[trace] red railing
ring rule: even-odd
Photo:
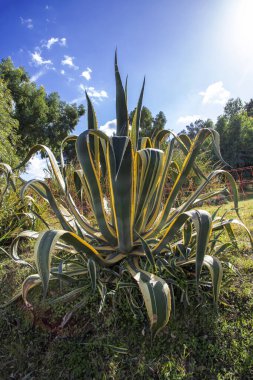
[[[249,166],[245,167],[228,170],[231,174],[232,174],[238,185],[239,190],[244,196],[247,191],[248,187],[252,187],[253,190],[253,166]]]

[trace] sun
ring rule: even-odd
[[[253,25],[253,0],[240,0],[235,2],[234,17],[234,26],[233,30],[234,40],[237,50],[237,52],[247,56],[249,53],[252,57],[252,47]]]

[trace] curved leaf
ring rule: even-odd
[[[249,238],[252,247],[253,249],[253,239],[250,231],[244,223],[239,220],[235,219],[230,219],[228,220],[227,220],[217,223],[213,225],[213,231],[216,231],[222,229],[227,225],[235,224],[241,226],[246,232]]]
[[[165,327],[169,320],[171,311],[171,297],[170,290],[168,284],[164,280],[157,276],[141,269],[138,263],[138,259],[134,258],[136,259],[131,260],[129,259],[127,263],[127,268],[137,283],[143,296],[148,315],[150,322],[150,327],[153,335],[155,336],[163,327]]]
[[[109,259],[105,260],[101,254],[87,242],[79,237],[79,236],[72,232],[61,230],[48,230],[50,231],[45,231],[39,234],[36,243],[34,250],[35,257],[37,269],[41,279],[43,288],[44,297],[46,296],[48,287],[50,273],[51,257],[53,251],[56,247],[56,245],[60,239],[64,241],[68,244],[74,247],[77,252],[84,256],[91,257],[100,264],[105,265],[111,265],[111,261]]]
[[[32,265],[26,261],[21,259],[18,254],[18,247],[21,239],[27,238],[30,239],[37,239],[39,235],[39,233],[35,231],[29,230],[25,230],[18,234],[13,240],[10,247],[10,255],[12,259],[16,262],[20,264],[28,265],[28,266],[32,267]]]
[[[64,153],[64,145],[69,142],[72,141],[76,141],[77,137],[76,135],[70,135],[72,136],[68,136],[62,141],[60,149],[60,153],[61,169],[62,173],[64,177],[66,176],[65,169]]]
[[[185,212],[179,215],[169,226],[164,232],[162,238],[158,244],[154,248],[152,252],[155,254],[159,253],[175,236],[175,235],[184,224],[187,220],[191,218],[196,230],[196,237],[197,241],[196,254],[196,280],[198,283],[204,259],[212,228],[212,220],[210,214],[203,210],[190,210],[192,211]]]
[[[90,131],[84,131],[78,138],[76,144],[77,155],[83,171],[87,185],[88,186],[94,209],[94,213],[101,232],[105,239],[113,246],[117,246],[117,241],[115,232],[113,228],[109,224],[106,218],[106,213],[104,207],[103,194],[99,178],[96,170],[95,165],[90,148],[89,137]]]
[[[14,170],[16,170],[20,168],[25,165],[34,154],[38,152],[43,150],[47,153],[53,172],[54,175],[57,181],[62,193],[65,194],[66,190],[66,186],[64,178],[60,170],[56,159],[54,155],[50,149],[46,146],[45,145],[37,144],[31,148],[26,157]]]
[[[95,261],[91,258],[89,258],[87,263],[88,271],[90,276],[92,288],[93,292],[95,292],[97,284],[97,270]]]

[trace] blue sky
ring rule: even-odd
[[[47,92],[58,91],[62,99],[68,102],[84,102],[84,90],[87,89],[95,104],[99,124],[105,131],[114,127],[115,113],[115,90],[113,66],[114,52],[116,45],[118,49],[119,68],[124,79],[127,73],[129,77],[129,111],[135,107],[144,75],[146,76],[146,87],[144,103],[155,114],[162,110],[167,118],[167,127],[179,132],[188,123],[197,118],[211,118],[215,121],[218,115],[222,113],[224,105],[228,98],[240,96],[246,102],[253,96],[253,51],[252,46],[253,24],[253,0],[82,0],[63,1],[50,0],[46,1],[34,0],[0,0],[1,59],[10,55],[16,66],[23,65],[37,85],[43,85]],[[80,133],[87,126],[85,117],[80,120],[76,133]]]

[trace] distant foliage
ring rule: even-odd
[[[18,157],[17,146],[19,142],[18,131],[19,124],[17,119],[15,119],[14,114],[14,103],[10,92],[5,82],[0,78],[0,162],[4,162],[12,166],[16,165],[18,161]]]
[[[155,135],[159,131],[163,130],[167,122],[165,114],[161,111],[154,117],[153,117],[151,112],[147,107],[143,106],[140,118],[140,136],[143,137],[151,137]],[[136,107],[134,110],[130,112],[129,116],[129,120],[130,124],[132,124],[134,115],[136,110]]]
[[[206,121],[199,119],[194,122],[187,125],[185,129],[180,132],[180,134],[184,134],[188,135],[192,140],[202,128],[213,128],[214,126],[214,125],[211,119],[207,119]]]
[[[79,120],[85,111],[82,105],[78,106],[74,104],[70,105],[60,99],[59,94],[55,92],[48,95],[43,86],[38,87],[35,83],[31,81],[27,72],[21,67],[16,68],[10,58],[2,60],[0,64],[0,77],[5,83],[14,102],[13,106],[12,115],[18,122],[17,135],[22,139],[22,143],[19,147],[18,152],[21,155],[28,150],[33,144],[42,143],[47,144],[55,153],[59,148],[59,141],[66,137],[69,133],[73,131]]]
[[[205,121],[201,120],[197,120],[193,123],[187,125],[185,129],[180,132],[186,134],[191,138],[194,138],[201,129],[206,128],[214,128],[219,133],[221,141],[220,148],[221,146],[221,153],[225,161],[232,167],[238,167],[253,166],[253,99],[244,105],[240,98],[235,99],[229,99],[224,108],[224,113],[218,117],[216,124],[215,124],[209,119]],[[212,156],[214,162],[216,159],[214,153]]]
[[[233,167],[241,167],[253,165],[253,126],[252,107],[252,100],[243,107],[241,99],[237,98],[238,99],[230,99],[224,109],[224,114],[219,117],[215,126],[216,129],[221,137],[221,152],[225,161],[229,163]]]

